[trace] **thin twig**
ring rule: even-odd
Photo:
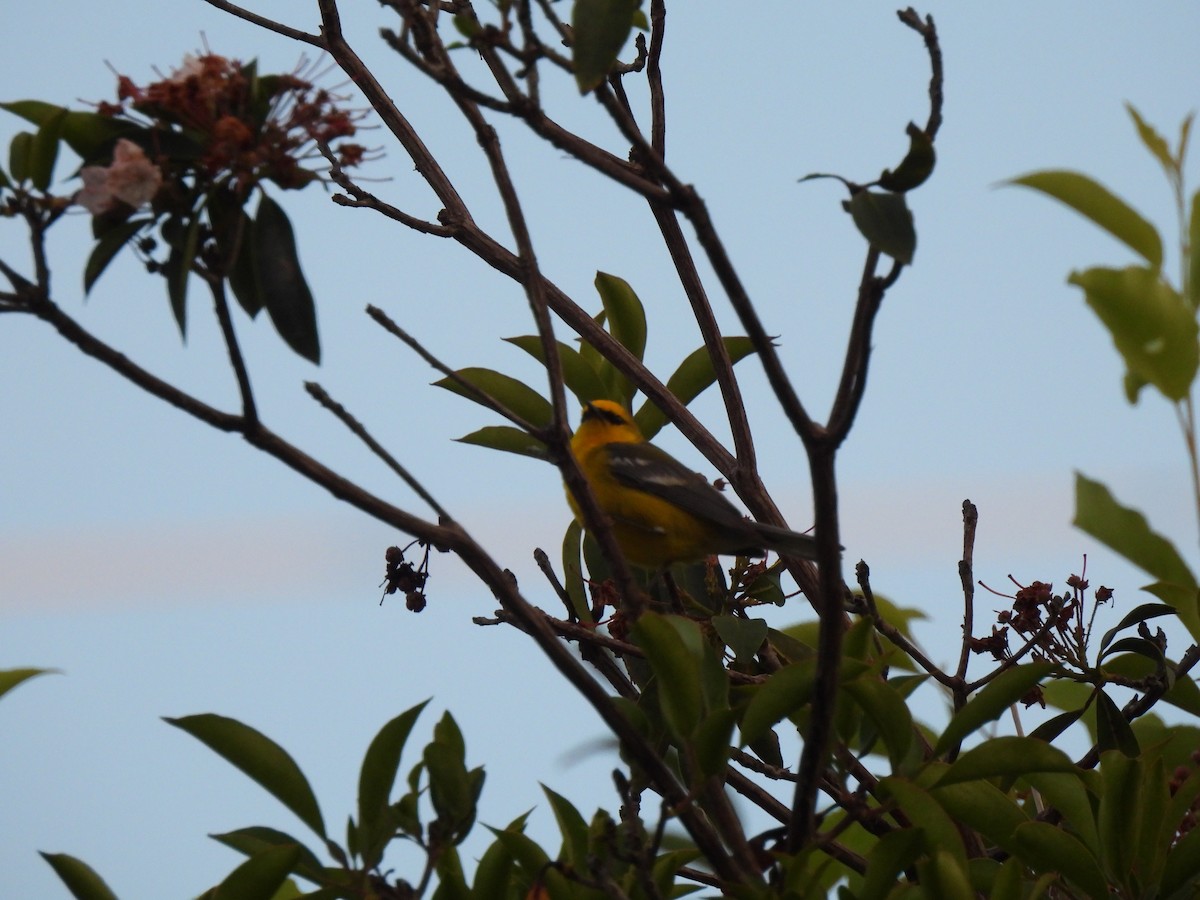
[[[427,489],[367,431],[365,427],[339,403],[331,398],[321,385],[315,382],[309,381],[303,386],[314,399],[335,416],[418,495],[438,516],[442,522],[450,521],[453,517],[441,506]]]
[[[956,671],[956,678],[965,681],[970,655],[970,643],[973,636],[974,601],[973,551],[978,520],[978,511],[974,504],[968,499],[962,503],[963,521],[963,555],[958,567],[964,598],[963,639],[959,662]]]

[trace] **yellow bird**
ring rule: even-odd
[[[594,400],[584,405],[581,422],[572,439],[571,449],[601,510],[610,517],[615,540],[630,563],[657,569],[679,562],[696,561],[715,554],[763,556],[766,549],[810,559],[816,558],[814,537],[746,519],[712,484],[646,440],[628,411],[621,404],[607,400]],[[578,501],[568,492],[568,501],[578,521],[583,522]]]

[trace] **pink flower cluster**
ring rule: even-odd
[[[160,169],[147,158],[140,146],[122,137],[115,145],[112,164],[108,167],[94,166],[84,167],[80,173],[84,186],[76,195],[75,202],[95,215],[101,215],[111,210],[120,202],[136,209],[150,202],[161,187],[163,179]]]

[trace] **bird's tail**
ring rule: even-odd
[[[756,534],[767,548],[783,555],[797,556],[811,560],[816,560],[816,541],[812,535],[798,533],[785,528],[762,523],[752,523]]]

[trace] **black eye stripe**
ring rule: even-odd
[[[603,408],[589,404],[585,407],[582,420],[595,419],[599,419],[611,425],[623,425],[628,424],[626,419],[619,414]]]

